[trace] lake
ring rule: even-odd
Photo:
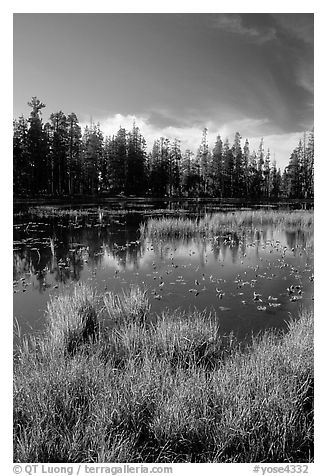
[[[104,206],[97,208],[80,207],[77,213],[54,214],[21,212],[14,214],[13,286],[14,315],[20,326],[23,334],[44,329],[47,300],[82,281],[88,283],[102,294],[109,291],[119,292],[133,285],[138,285],[147,289],[153,314],[162,312],[165,308],[187,310],[197,308],[215,313],[222,333],[233,332],[241,339],[250,334],[270,327],[284,328],[291,316],[296,316],[300,306],[311,306],[313,297],[313,229],[302,229],[298,227],[272,224],[254,227],[224,228],[221,233],[209,238],[198,236],[186,238],[152,238],[140,235],[140,224],[159,214],[150,209],[146,214],[131,210],[127,213],[118,208],[111,212]],[[197,205],[195,208],[178,212],[171,210],[166,212],[198,218],[207,214],[224,212]]]

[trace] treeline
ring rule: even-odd
[[[232,145],[227,139],[223,142],[219,134],[212,150],[208,146],[207,129],[203,130],[202,139],[196,154],[189,150],[182,152],[179,139],[172,141],[165,138],[155,140],[152,151],[148,154],[145,140],[135,122],[130,132],[121,127],[115,136],[104,137],[99,124],[91,124],[82,130],[76,114],[65,115],[62,111],[51,114],[47,123],[42,122],[42,109],[46,106],[34,96],[28,104],[32,108],[28,120],[21,116],[14,122],[13,145],[13,186],[15,196],[64,196],[105,194],[114,195],[208,197],[262,199],[297,198],[313,198],[314,133],[304,134],[297,147],[291,154],[289,164],[282,173],[271,158],[270,151],[265,152],[262,138],[258,151],[251,151],[248,140],[241,147],[241,136],[237,131]]]

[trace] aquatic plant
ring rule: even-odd
[[[63,208],[52,206],[39,206],[35,207],[31,207],[28,209],[28,213],[42,218],[54,216],[62,217],[67,216],[73,217],[86,216],[97,213],[99,209],[92,209],[86,208],[88,209],[78,208]]]
[[[152,320],[127,319],[127,309],[134,309],[135,304],[126,304],[117,314],[115,324],[99,334],[93,342],[81,340],[73,353],[56,351],[55,345],[67,349],[67,341],[61,336],[66,335],[66,319],[60,314],[67,312],[74,317],[81,304],[87,302],[96,312],[95,323],[107,310],[95,305],[95,294],[86,288],[80,296],[61,297],[51,302],[51,321],[58,317],[61,324],[52,325],[49,339],[49,327],[44,335],[22,338],[18,347],[14,370],[14,462],[233,462],[308,462],[313,460],[313,314],[311,310],[301,312],[300,318],[289,323],[287,332],[277,334],[272,330],[255,337],[243,350],[236,345],[223,345],[214,316],[196,311],[189,314],[168,311]],[[125,294],[124,300],[134,299],[137,293]],[[117,304],[111,303],[110,309]]]
[[[302,228],[309,228],[313,226],[314,219],[312,211],[295,211],[289,212],[269,210],[255,210],[253,211],[240,211],[225,213],[208,214],[203,218],[194,219],[186,218],[156,218],[150,219],[145,223],[141,224],[140,229],[141,236],[146,237],[175,237],[200,235],[208,237],[212,237],[221,231],[223,226],[228,226],[232,228],[237,228],[243,226],[260,227],[269,224],[280,224]]]
[[[160,209],[152,208],[148,205],[143,204],[138,208],[134,208],[114,209],[102,207],[72,208],[56,206],[48,206],[42,205],[30,207],[25,211],[17,211],[13,214],[16,216],[22,216],[30,214],[39,218],[56,217],[88,217],[86,216],[95,217],[98,215],[107,216],[124,216],[133,214],[150,215],[148,216],[157,215],[161,216],[164,215],[180,215],[181,213],[185,214],[189,211],[182,209],[175,210],[165,209]]]

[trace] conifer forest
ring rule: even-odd
[[[232,143],[218,134],[213,148],[208,146],[207,129],[203,129],[197,151],[182,150],[180,139],[171,140],[162,136],[154,141],[152,148],[148,149],[146,139],[135,122],[129,131],[121,127],[113,136],[104,136],[99,123],[87,125],[83,130],[75,113],[66,114],[61,110],[50,115],[48,121],[44,121],[42,111],[46,106],[39,98],[33,97],[28,103],[31,109],[29,117],[19,116],[13,123],[13,188],[15,197],[68,197],[85,195],[167,197],[246,198],[250,200],[276,201],[282,199],[312,199],[314,194],[314,131],[303,132],[295,149],[290,151],[289,163],[283,171],[279,168],[262,138],[258,150],[252,150],[248,138],[244,141],[240,133],[236,132]]]

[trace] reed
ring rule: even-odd
[[[243,226],[256,227],[261,227],[269,224],[282,225],[289,227],[305,228],[310,229],[314,224],[313,212],[309,211],[298,211],[286,212],[270,210],[257,210],[253,211],[240,211],[225,213],[208,214],[203,218],[198,219],[182,218],[153,218],[142,224],[140,228],[141,237],[187,237],[199,235],[211,237],[220,232],[223,227],[239,228]]]

